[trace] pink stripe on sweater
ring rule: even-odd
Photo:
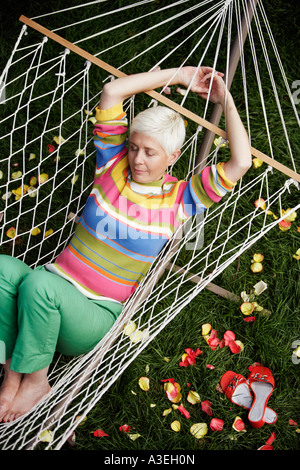
[[[209,181],[209,177],[211,169],[208,165],[207,167],[204,168],[202,172],[202,181],[203,187],[205,191],[212,201],[217,202],[218,202],[223,198],[220,196],[218,196],[210,185]]]

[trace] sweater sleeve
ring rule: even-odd
[[[194,215],[198,213],[202,213],[216,202],[219,202],[222,198],[224,196],[233,189],[236,183],[232,183],[226,176],[224,170],[224,162],[217,163],[219,164],[205,167],[201,173],[191,177],[184,191],[182,198],[182,206],[183,214],[187,217]]]
[[[110,166],[117,158],[122,156],[126,151],[125,147],[127,134],[127,123],[126,114],[123,110],[123,104],[120,103],[107,110],[96,109],[96,122],[94,130],[94,144],[96,148],[96,162],[98,175],[104,172],[106,168]]]

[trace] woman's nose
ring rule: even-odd
[[[143,163],[144,159],[143,152],[144,151],[140,150],[136,153],[135,157],[134,162],[135,160],[135,164],[139,164]]]

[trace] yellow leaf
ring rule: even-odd
[[[172,422],[171,425],[170,424],[172,430],[176,432],[179,432],[181,428],[181,425],[179,421],[177,420],[176,420]]]
[[[21,177],[22,176],[22,172],[20,171],[15,171],[17,172],[13,172],[11,176],[12,179],[17,179]]]
[[[262,167],[263,162],[262,160],[256,157],[256,159],[255,157],[252,161],[253,165],[253,167],[256,169],[260,167],[261,165]]]
[[[7,230],[6,234],[8,238],[14,238],[16,234],[16,230],[15,227],[11,227],[11,228]]]
[[[55,136],[53,139],[53,140],[57,145],[61,144],[66,140],[61,136]]]
[[[166,416],[170,413],[172,412],[172,408],[167,408],[169,409],[165,409],[162,414],[162,416]]]
[[[255,207],[258,208],[263,209],[261,210],[266,210],[266,203],[264,199],[262,198],[257,199],[254,203]]]
[[[74,185],[78,179],[79,177],[79,175],[74,175],[71,180],[71,184]]]
[[[30,153],[29,157],[29,161],[30,161],[36,158],[36,155],[34,153]]]
[[[39,175],[39,184],[42,184],[47,181],[49,177],[48,174],[43,173]]]
[[[251,267],[250,266],[252,272],[255,273],[261,272],[263,269],[263,267],[261,263],[260,262],[256,262],[252,264]]]
[[[260,253],[256,253],[253,256],[253,258],[252,262],[257,262],[259,263],[263,261],[264,257],[265,256]]]
[[[49,430],[44,430],[46,431],[41,432],[38,437],[40,441],[45,442],[52,442],[54,437],[54,436],[53,432]]]
[[[299,260],[300,258],[300,248],[299,248],[296,253],[296,254],[292,256],[297,260]]]
[[[249,315],[253,312],[254,308],[254,306],[252,302],[244,302],[240,307],[241,312],[245,315]]]
[[[284,221],[288,222],[292,222],[296,219],[297,215],[297,212],[294,211],[292,212],[285,218],[284,217]],[[281,211],[282,215],[283,216],[291,211],[291,210],[289,207],[287,210],[283,210]]]
[[[45,238],[46,238],[53,233],[54,233],[53,229],[52,228],[50,229],[45,232]]]
[[[4,178],[3,177],[3,172],[4,171],[0,170],[0,179]]]
[[[142,338],[142,331],[138,330],[135,330],[130,336],[130,340],[134,343],[135,343],[139,342]]]
[[[145,377],[140,377],[138,381],[138,383],[141,389],[145,391],[148,391],[150,387],[149,385],[150,383],[149,378]]]
[[[35,228],[31,230],[31,235],[34,236],[38,235],[41,231],[38,227]]]
[[[138,438],[142,436],[138,433],[132,434],[127,433],[128,437],[132,440],[134,441]]]
[[[187,398],[187,401],[192,404],[196,404],[200,402],[201,401],[200,396],[197,392],[193,391],[189,391]]]
[[[208,428],[206,423],[195,423],[195,424],[191,426],[190,431],[193,436],[198,439],[200,439],[204,437],[207,433],[208,432]]]
[[[208,335],[211,330],[212,326],[210,324],[206,323],[207,324],[203,324],[202,327],[202,336],[204,336]]]
[[[29,182],[30,186],[34,186],[36,185],[38,181],[36,177],[34,175],[32,178],[31,176],[30,183]]]
[[[131,321],[126,325],[124,326],[124,330],[123,330],[125,335],[128,336],[129,336],[135,331],[137,327],[136,324],[132,321]]]

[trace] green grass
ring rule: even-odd
[[[257,302],[271,312],[269,316],[257,313],[255,323],[246,323],[237,303],[226,300],[205,290],[192,301],[151,343],[126,370],[89,414],[86,421],[76,429],[76,446],[63,445],[65,450],[130,450],[254,450],[263,445],[273,431],[276,435],[274,450],[294,450],[300,448],[297,426],[289,426],[289,419],[296,421],[300,429],[299,365],[292,362],[292,343],[300,340],[299,315],[299,262],[292,257],[300,246],[297,219],[289,232],[282,232],[276,227],[244,253],[215,279],[214,283],[238,295],[243,291],[250,292],[256,282],[263,279],[269,286]],[[229,369],[248,376],[248,367],[255,362],[259,362],[271,368],[275,379],[275,388],[269,403],[279,416],[277,423],[271,426],[265,425],[260,429],[252,429],[247,420],[247,411],[232,404],[216,388],[223,374]],[[268,1],[264,3],[290,84],[300,78],[297,48],[299,11],[298,2]],[[0,51],[4,66],[19,31],[18,14],[33,16],[43,12],[45,7],[39,2],[29,2],[25,9],[21,2],[6,1],[6,10],[2,9]],[[213,416],[224,421],[223,432],[214,432],[209,429],[207,435],[201,440],[194,439],[189,430],[193,423],[204,422],[209,426],[211,418],[201,410],[200,404],[191,405],[185,400],[189,390],[196,390],[202,399],[212,402]],[[201,336],[201,325],[209,322],[221,338],[226,330],[232,330],[245,347],[239,354],[232,354],[228,348],[211,350]],[[171,406],[164,392],[161,380],[174,377],[181,386],[184,405],[192,416],[187,420],[176,410],[164,417],[161,412]],[[268,154],[268,144],[261,125],[261,110],[258,106],[250,117],[253,128],[253,146]],[[284,141],[274,122],[270,122],[274,150],[284,164],[289,165]],[[194,349],[198,347],[203,351],[193,367],[183,368],[177,364],[187,347]],[[239,69],[231,90],[241,115],[245,119],[245,109],[241,87],[241,75]],[[299,162],[299,137],[295,119],[284,109],[296,158]],[[250,269],[252,255],[258,252],[264,254],[263,271],[254,275]],[[91,88],[95,94],[106,74],[97,69],[92,69]],[[276,191],[287,179],[275,171],[269,179],[270,192]],[[291,207],[300,200],[296,190],[283,196],[283,208]],[[126,74],[146,70],[148,64],[139,59],[126,69]],[[232,427],[235,416],[240,416],[245,422],[247,433],[237,433]],[[87,160],[83,176],[85,185],[90,182],[94,165],[93,158]],[[80,91],[74,90],[65,109],[66,115],[72,114],[72,105],[81,99]],[[141,437],[133,441],[128,435],[119,431],[119,426],[129,424]],[[53,197],[53,208],[63,207],[64,186]],[[56,249],[57,239],[55,235],[43,245],[43,254]],[[47,9],[57,10],[75,2],[48,1]],[[150,391],[141,391],[137,381],[143,375],[150,379]],[[62,162],[67,165],[61,175],[65,179],[71,172],[67,153],[62,155]],[[179,51],[164,67],[176,66],[184,59]],[[50,159],[42,163],[44,170],[51,175],[56,171]],[[181,432],[175,433],[169,426],[174,419],[181,422]],[[32,215],[29,211],[26,219],[22,220],[22,231],[31,226]],[[101,438],[93,437],[93,431],[97,429],[102,429],[110,436]],[[249,88],[249,99],[252,106],[257,102],[257,93]],[[70,61],[70,74],[76,68],[81,59],[73,57]],[[141,95],[137,100],[137,106],[141,108],[147,105],[148,99]],[[180,162],[177,170],[179,178],[185,172],[185,162]],[[40,207],[40,221],[49,204],[47,199]],[[152,39],[145,35],[140,38],[145,49]],[[129,46],[124,48],[124,61],[133,54]],[[33,249],[28,255],[28,262],[35,262],[36,253]],[[202,106],[192,97],[189,104],[193,109]],[[58,227],[64,222],[64,213],[54,220]],[[156,60],[156,50],[149,54],[149,65]],[[253,201],[247,200],[239,210],[241,214]],[[2,144],[0,154],[3,159],[9,148]],[[213,225],[205,236],[207,241],[214,235]],[[39,123],[35,122],[31,132],[39,134]],[[72,132],[73,123],[66,123],[66,132]],[[111,56],[102,59],[113,62],[117,58],[111,52]],[[33,201],[27,198],[24,209],[29,209]],[[245,178],[246,182],[258,173],[252,171]],[[272,96],[272,89],[264,89],[265,96]],[[22,253],[24,246],[16,246],[16,254]],[[75,33],[79,36],[86,31],[84,26]],[[185,49],[192,49],[194,40],[190,40]],[[1,253],[9,249],[9,244],[1,246]],[[72,152],[77,148],[77,141],[74,137]],[[194,132],[193,124],[189,123],[188,132]],[[49,57],[56,47],[49,45]],[[67,31],[67,39],[74,40],[71,33]],[[207,363],[214,366],[213,371],[206,368]],[[57,115],[53,114],[53,123],[57,122]],[[135,34],[133,25],[128,34]],[[267,107],[275,106],[268,99]],[[32,162],[32,175],[36,171]],[[81,18],[79,9],[75,16]],[[53,86],[53,81],[43,86]],[[154,9],[162,2],[155,2]],[[49,191],[45,185],[45,197]],[[70,210],[76,210],[76,203]],[[128,33],[121,31],[125,38]]]

